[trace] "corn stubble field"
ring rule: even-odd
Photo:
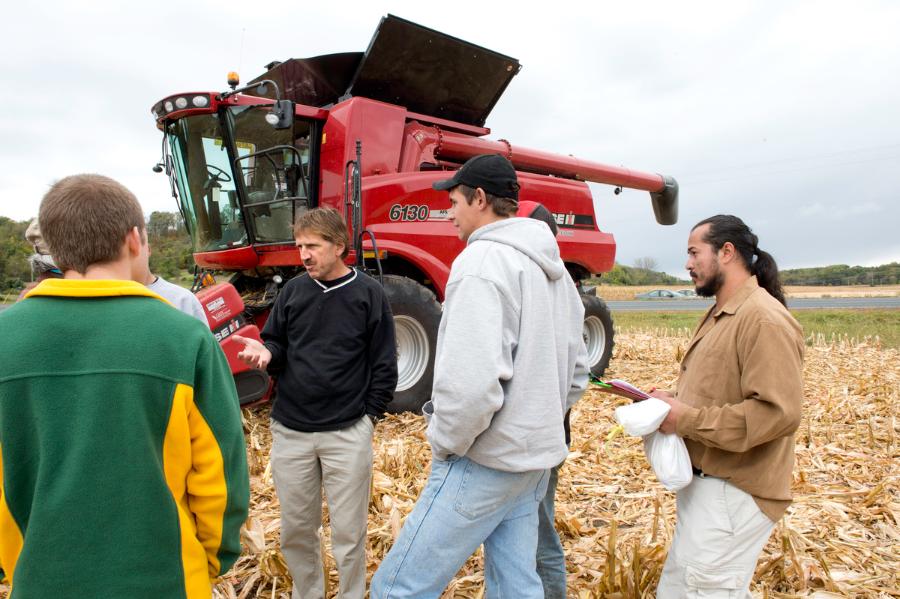
[[[806,353],[804,418],[797,434],[797,462],[794,479],[795,504],[774,532],[759,561],[751,590],[757,597],[900,597],[900,484],[897,411],[900,388],[900,350],[881,348],[877,340],[829,340],[811,339]],[[653,597],[674,527],[674,496],[658,485],[644,458],[640,440],[616,434],[612,410],[624,400],[591,390],[572,411],[573,449],[561,472],[557,501],[557,523],[566,551],[570,597]],[[215,598],[290,598],[290,579],[278,548],[279,510],[269,467],[268,407],[245,411],[252,490],[251,516],[243,532],[244,552],[233,570],[220,580],[214,592]],[[375,471],[369,517],[369,577],[389,548],[426,480],[430,459],[422,418],[409,414],[391,417],[377,427],[375,439]],[[671,385],[677,376],[677,366],[689,340],[689,331],[657,330],[620,333],[608,377],[627,379],[643,387]],[[484,594],[481,555],[476,553],[456,576],[443,597],[481,598]],[[337,593],[337,575],[329,551],[326,528],[324,545],[329,598]]]
[[[797,435],[797,463],[794,482],[795,504],[773,534],[759,561],[752,589],[759,597],[900,597],[900,485],[897,411],[900,382],[900,351],[880,348],[877,340],[852,341],[818,338],[807,347],[805,371],[805,407],[803,421]],[[573,412],[573,450],[561,472],[557,501],[557,524],[566,550],[570,597],[653,597],[674,527],[674,496],[658,485],[644,458],[640,440],[616,435],[612,410],[624,400],[596,391],[589,391]],[[246,412],[253,494],[251,516],[244,536],[245,552],[234,569],[215,589],[218,598],[289,597],[290,580],[278,549],[278,506],[268,465],[269,438],[266,407]],[[369,573],[370,577],[399,531],[427,477],[430,459],[422,418],[409,414],[393,417],[378,426],[375,439],[375,472],[369,518]],[[643,387],[669,385],[676,379],[678,362],[689,341],[689,332],[664,330],[620,333],[609,377],[628,379]],[[483,597],[482,559],[478,553],[460,571],[443,597]],[[337,592],[337,576],[324,533],[330,597]]]

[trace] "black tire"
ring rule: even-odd
[[[398,384],[393,400],[387,406],[388,412],[397,413],[407,411],[419,413],[423,404],[430,399],[433,379],[433,371],[438,328],[441,316],[441,306],[432,292],[412,279],[395,275],[384,275],[384,286],[394,317],[398,354]]]
[[[588,352],[588,363],[591,374],[596,377],[602,376],[609,364],[614,346],[614,333],[611,313],[603,300],[593,295],[581,295],[585,311],[583,333]]]

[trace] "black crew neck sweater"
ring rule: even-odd
[[[318,282],[304,273],[288,282],[278,296],[262,332],[262,339],[273,355],[268,370],[277,376],[277,393],[271,416],[288,428],[305,432],[336,430],[351,426],[364,415],[383,416],[387,402],[391,401],[397,381],[396,348],[393,320],[388,301],[380,283],[353,268],[347,276],[328,282]]]

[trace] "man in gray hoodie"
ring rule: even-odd
[[[401,532],[371,581],[371,598],[437,598],[468,557],[484,543],[486,597],[542,598],[544,593],[535,563],[539,503],[547,491],[548,470],[561,462],[567,454],[563,425],[564,413],[579,399],[588,383],[587,357],[582,335],[583,307],[573,282],[563,265],[555,238],[545,224],[532,219],[514,217],[518,202],[518,183],[512,163],[498,155],[480,155],[469,160],[450,179],[434,183],[434,189],[450,191],[450,219],[468,245],[452,264],[438,337],[432,399],[424,408],[433,458],[429,479]]]

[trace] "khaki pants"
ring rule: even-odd
[[[319,534],[322,518],[322,486],[328,504],[331,526],[332,549],[339,575],[339,599],[362,599],[365,593],[366,579],[366,547],[367,519],[373,458],[372,439],[374,426],[367,415],[351,426],[342,430],[310,433],[291,430],[275,421],[271,423],[273,442],[271,454],[272,473],[281,508],[281,549],[293,579],[292,599],[324,599],[324,583]]]
[[[738,599],[750,598],[749,587],[758,558],[775,524],[760,510],[751,496],[723,479],[695,476],[690,484],[677,493],[677,520],[675,533],[657,590],[657,599],[707,598]]]

